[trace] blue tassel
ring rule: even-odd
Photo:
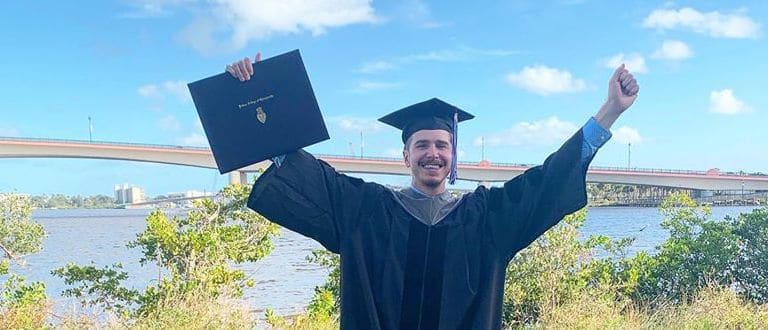
[[[457,178],[457,139],[458,131],[457,133],[458,125],[458,112],[455,112],[453,118],[453,122],[452,126],[453,130],[452,145],[452,161],[451,170],[449,176],[449,184],[453,185]]]

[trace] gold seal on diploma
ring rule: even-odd
[[[256,112],[257,119],[263,124],[265,123],[266,119],[266,114],[263,110],[262,107],[257,107]]]

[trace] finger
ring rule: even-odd
[[[235,78],[238,78],[234,69],[232,66],[233,65],[227,65],[225,71],[229,73]]]
[[[244,63],[245,61],[244,65],[246,69],[247,74],[250,76],[254,75],[253,74],[253,67],[250,58],[246,57],[245,56]]]
[[[629,80],[621,81],[620,83],[621,87],[625,89],[626,89],[633,84],[637,84],[637,81],[634,79],[627,79]]]
[[[261,53],[259,52],[257,52],[255,56],[255,60],[253,61],[257,62],[261,61]]]
[[[626,86],[623,86],[622,89],[622,93],[627,96],[633,96],[635,92],[635,91],[638,87],[638,85],[636,84],[630,84]]]
[[[622,87],[622,91],[627,95],[632,95],[631,91],[637,87],[637,84],[635,83],[631,83],[624,86]]]
[[[632,85],[636,85],[637,84],[636,81],[630,81],[626,83],[623,83],[620,85],[622,89],[622,90],[626,91],[629,90]]]
[[[620,81],[625,85],[631,81],[635,80],[633,75],[628,73],[623,75],[622,76]]]
[[[237,66],[241,67],[240,68],[240,70],[243,74],[243,79],[247,80],[250,79],[251,79],[251,75],[248,72],[248,66],[245,61],[246,60],[242,60],[237,62]],[[251,61],[249,60],[248,60],[249,62]]]
[[[237,78],[241,81],[244,81],[244,74],[241,69],[238,62],[232,64],[233,69],[236,73]]]
[[[638,94],[639,90],[639,85],[633,85],[629,91],[629,95],[631,96],[634,96]]]
[[[243,80],[248,80],[250,79],[250,75],[249,75],[244,61],[237,61],[238,67],[243,76]]]

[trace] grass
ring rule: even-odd
[[[41,329],[46,327],[46,322],[49,315],[50,305],[47,301],[42,303],[27,305],[5,309],[0,309],[0,329]]]
[[[676,305],[670,304],[661,304],[653,310],[641,307],[628,300],[619,300],[585,294],[578,299],[542,312],[539,322],[527,328],[538,329],[765,329],[768,324],[768,305],[758,305],[742,300],[731,289],[720,287],[710,287],[701,291],[698,296],[689,303]],[[91,316],[69,316],[51,324],[50,303],[0,310],[0,329],[129,329],[133,330],[156,329],[251,329],[256,326],[256,319],[243,300],[228,298],[213,298],[202,295],[189,295],[162,301],[157,310],[147,315],[127,319],[112,317],[101,323]],[[306,313],[286,318],[272,315],[268,320],[273,329],[310,330],[321,329],[338,329],[338,318],[314,318]]]
[[[696,298],[689,303],[680,305],[662,304],[654,310],[647,309],[629,301],[620,302],[586,295],[575,301],[543,312],[539,322],[532,328],[539,329],[765,329],[768,324],[768,306],[749,303],[740,298],[731,289],[719,287],[709,287],[702,290]]]

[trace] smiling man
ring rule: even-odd
[[[391,113],[379,120],[402,130],[404,164],[411,169],[412,186],[398,191],[339,173],[328,164],[301,149],[274,159],[275,163],[254,184],[247,206],[280,225],[314,239],[341,257],[341,328],[349,329],[501,329],[505,271],[512,257],[568,214],[586,206],[585,174],[596,151],[611,137],[607,129],[635,101],[639,88],[634,78],[622,65],[610,77],[607,100],[597,114],[541,164],[508,181],[501,187],[482,187],[456,198],[446,190],[446,182],[453,183],[457,176],[456,147],[458,123],[474,116],[438,99],[431,99]],[[249,60],[245,59],[226,68],[234,76],[246,81],[254,72]]]

